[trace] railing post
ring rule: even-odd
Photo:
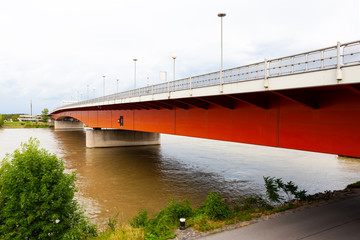
[[[168,98],[170,98],[170,83],[168,79],[167,89],[168,87]]]
[[[337,42],[337,67],[336,78],[338,81],[342,80],[342,76],[341,63],[341,46],[340,42]]]
[[[268,77],[267,74],[268,76],[267,71],[267,60],[265,57],[264,64],[264,88],[268,88],[269,86],[268,78],[266,77]]]
[[[223,72],[221,69],[220,74],[220,93],[223,93]]]
[[[192,96],[192,78],[190,75],[189,79],[190,83],[189,84],[190,92],[190,96]]]

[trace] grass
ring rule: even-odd
[[[128,224],[124,224],[117,226],[115,230],[108,229],[100,233],[97,237],[91,239],[96,240],[143,240],[145,235],[144,230],[140,228],[135,228],[131,226]]]
[[[3,128],[52,128],[53,126],[46,124],[48,123],[38,122],[6,122],[3,126]]]

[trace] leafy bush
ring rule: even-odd
[[[13,154],[6,157],[1,164],[0,173],[0,239],[82,239],[87,237],[96,235],[96,227],[90,224],[74,197],[76,190],[75,183],[76,177],[75,173],[68,174],[64,172],[64,165],[62,160],[57,158],[56,155],[48,153],[45,149],[39,149],[39,143],[36,139],[30,138],[29,142],[21,144],[21,149],[15,150]]]
[[[231,211],[222,198],[221,194],[211,191],[207,197],[204,204],[200,207],[199,207],[198,211],[205,214],[212,220],[224,220],[228,219],[232,217],[232,213]]]
[[[157,214],[156,213],[155,218],[149,219],[147,226],[145,228],[145,240],[163,240],[175,238],[176,236],[173,231],[174,227],[175,229],[174,222],[171,218],[171,217],[165,214]]]
[[[141,210],[138,214],[137,216],[136,214],[130,222],[130,224],[132,227],[136,227],[138,228],[142,227],[146,227],[148,222],[148,214],[146,210]]]
[[[187,218],[192,216],[193,212],[193,210],[188,199],[187,199],[180,201],[176,201],[175,199],[171,199],[171,200],[169,203],[167,208],[163,209],[164,213],[165,214],[169,216],[176,224],[178,223],[180,218]]]
[[[267,196],[271,202],[272,201],[278,203],[282,202],[284,199],[284,197],[280,195],[279,190],[280,192],[280,189],[286,194],[288,202],[289,200],[290,202],[293,198],[301,200],[306,200],[307,198],[306,191],[304,190],[299,191],[297,185],[296,185],[291,181],[284,183],[281,178],[276,179],[273,177],[262,177],[264,178],[267,195]]]

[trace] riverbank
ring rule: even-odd
[[[53,128],[53,125],[49,125],[48,123],[38,122],[7,122],[1,127],[4,128],[8,129],[23,128]]]
[[[290,213],[299,212],[308,209],[317,208],[335,202],[339,202],[354,197],[360,197],[360,182],[357,183],[348,185],[347,189],[335,191],[330,191],[309,195],[306,201],[293,200],[287,203],[271,208],[266,209],[260,199],[255,200],[253,197],[251,201],[242,202],[252,205],[250,208],[244,207],[239,214],[225,220],[212,220],[200,214],[200,217],[196,216],[196,212],[202,211],[203,206],[195,210],[195,216],[189,217],[186,222],[186,230],[180,230],[179,229],[171,230],[175,228],[173,223],[171,223],[171,217],[173,213],[186,212],[187,203],[182,202],[182,207],[180,202],[171,202],[168,207],[160,211],[157,215],[150,219],[145,211],[134,217],[132,221],[128,224],[119,224],[117,229],[115,219],[109,219],[107,230],[102,232],[97,239],[117,239],[116,236],[125,236],[125,239],[151,239],[152,233],[149,235],[149,228],[160,228],[164,227],[163,222],[167,224],[167,234],[155,236],[159,239],[191,240],[204,238],[221,233],[216,239],[222,239],[222,232],[226,232],[264,221],[265,220],[273,219]],[[218,204],[216,199],[212,198],[210,202],[214,206]],[[224,209],[220,212],[224,214]],[[164,231],[164,229],[159,229],[159,231]],[[204,206],[209,203],[205,202]]]
[[[195,238],[201,240],[227,240],[248,239],[267,240],[290,239],[311,239],[316,240],[343,239],[360,239],[360,234],[359,227],[360,221],[359,217],[360,213],[360,193],[359,189],[349,193],[340,193],[332,200],[299,208],[292,211],[287,211],[273,217],[266,219],[262,219],[249,226],[228,231],[224,231],[218,234],[209,235],[201,238]]]
[[[262,222],[266,220],[272,219],[292,213],[304,211],[309,209],[318,208],[330,204],[343,201],[347,199],[356,197],[360,197],[360,182],[357,182],[356,187],[349,187],[343,190],[329,191],[322,193],[318,193],[311,196],[314,200],[304,202],[296,201],[293,202],[294,206],[290,209],[268,215],[262,215],[261,217],[257,218],[247,221],[239,222],[235,224],[223,226],[222,228],[218,228],[210,231],[203,232],[195,231],[192,227],[185,230],[176,230],[175,232],[177,236],[174,240],[183,240],[208,239],[207,237],[214,235],[214,239],[228,239],[221,234],[221,233],[230,231],[254,224]],[[218,236],[215,234],[219,234]]]

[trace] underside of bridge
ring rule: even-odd
[[[54,119],[69,117],[76,119],[93,128],[107,128],[171,134],[220,140],[319,152],[360,157],[360,84],[349,84],[322,87],[259,92],[199,97],[162,100],[87,107],[56,111],[51,114]]]

